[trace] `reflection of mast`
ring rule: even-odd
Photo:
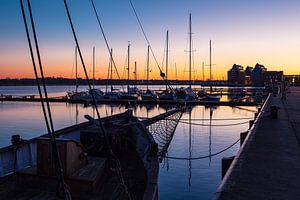
[[[76,108],[75,117],[75,123],[78,124],[78,117],[79,113],[78,109],[78,105],[76,102],[75,110]]]
[[[189,110],[189,158],[190,158],[191,158],[192,150],[191,135],[191,110]],[[192,165],[191,161],[192,163],[191,159],[190,159],[189,160],[189,177],[188,181],[189,183],[189,187],[191,187],[191,181],[192,173],[191,169],[192,167],[191,163]]]
[[[209,132],[209,166],[211,162],[211,152],[212,140],[211,142],[212,136],[212,123],[211,125],[212,121],[213,110],[210,106],[210,117]]]

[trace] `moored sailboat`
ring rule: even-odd
[[[153,91],[149,89],[149,50],[150,46],[148,44],[147,53],[147,87],[146,91],[141,94],[141,99],[144,100],[157,100],[157,94]]]

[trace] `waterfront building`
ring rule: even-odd
[[[232,84],[245,84],[245,72],[242,66],[240,65],[234,64],[230,70],[228,72],[228,82]]]
[[[265,84],[269,84],[281,82],[283,81],[283,71],[265,71],[264,74],[264,82]]]
[[[264,84],[264,72],[268,71],[267,70],[267,68],[263,65],[257,63],[252,71],[251,76],[252,85],[255,86],[259,86]]]

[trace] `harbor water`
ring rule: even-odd
[[[253,119],[257,107],[236,107],[220,106],[216,107],[199,105],[186,110],[181,119],[178,125],[168,151],[167,156],[160,164],[159,181],[159,199],[211,199],[221,180],[221,158],[235,155],[239,148],[239,142],[220,154],[214,155],[235,143],[239,138],[239,133],[245,131],[249,128],[249,120]],[[9,145],[11,136],[18,133],[24,139],[29,139],[40,135],[46,133],[46,128],[40,103],[36,102],[0,102],[0,147]],[[91,107],[85,107],[80,104],[56,103],[51,103],[54,125],[56,130],[62,128],[85,121],[84,115],[95,116],[95,110]],[[172,108],[171,106],[163,105],[138,105],[133,107],[133,112],[135,116],[143,118],[154,116]],[[7,86],[5,87],[0,87],[0,94],[11,95],[28,95],[37,94],[36,86]],[[126,110],[129,105],[109,104],[98,106],[102,117],[108,116],[122,112]],[[72,90],[73,86],[48,86],[49,96],[65,96],[67,90]],[[160,89],[157,85],[152,89]],[[105,90],[104,86],[101,90]]]

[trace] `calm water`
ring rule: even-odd
[[[195,157],[204,156],[215,153],[224,149],[236,141],[239,137],[239,133],[248,129],[248,122],[254,115],[256,107],[245,107],[233,108],[225,106],[215,107],[211,108],[202,106],[194,106],[190,112],[183,113],[182,120],[178,125],[176,130],[168,152],[168,156],[181,157]],[[221,158],[223,157],[235,155],[239,148],[239,143],[228,150],[216,156],[209,158],[189,161],[187,160],[180,160],[166,159],[161,163],[159,179],[159,199],[211,199],[219,184],[221,179]],[[20,134],[23,138],[28,139],[37,136],[46,132],[45,125],[41,110],[40,103],[8,102],[0,102],[0,146],[4,146],[10,144],[10,137],[14,134]],[[81,105],[60,103],[51,103],[55,128],[57,129],[85,121],[84,114],[94,115],[94,110],[90,107],[85,108]],[[165,112],[167,108],[157,106],[147,107],[138,106],[134,108],[134,115],[142,117],[153,116]],[[0,87],[0,93],[7,94],[21,95],[26,94],[36,94],[36,87]],[[106,116],[122,112],[126,110],[125,106],[117,105],[101,105],[99,108],[102,116]],[[73,88],[69,86],[54,86],[49,88],[50,96],[61,96],[66,94],[65,91]],[[186,123],[190,119],[193,124]],[[217,120],[219,119],[232,119],[230,120]],[[237,125],[233,124],[244,123]]]

